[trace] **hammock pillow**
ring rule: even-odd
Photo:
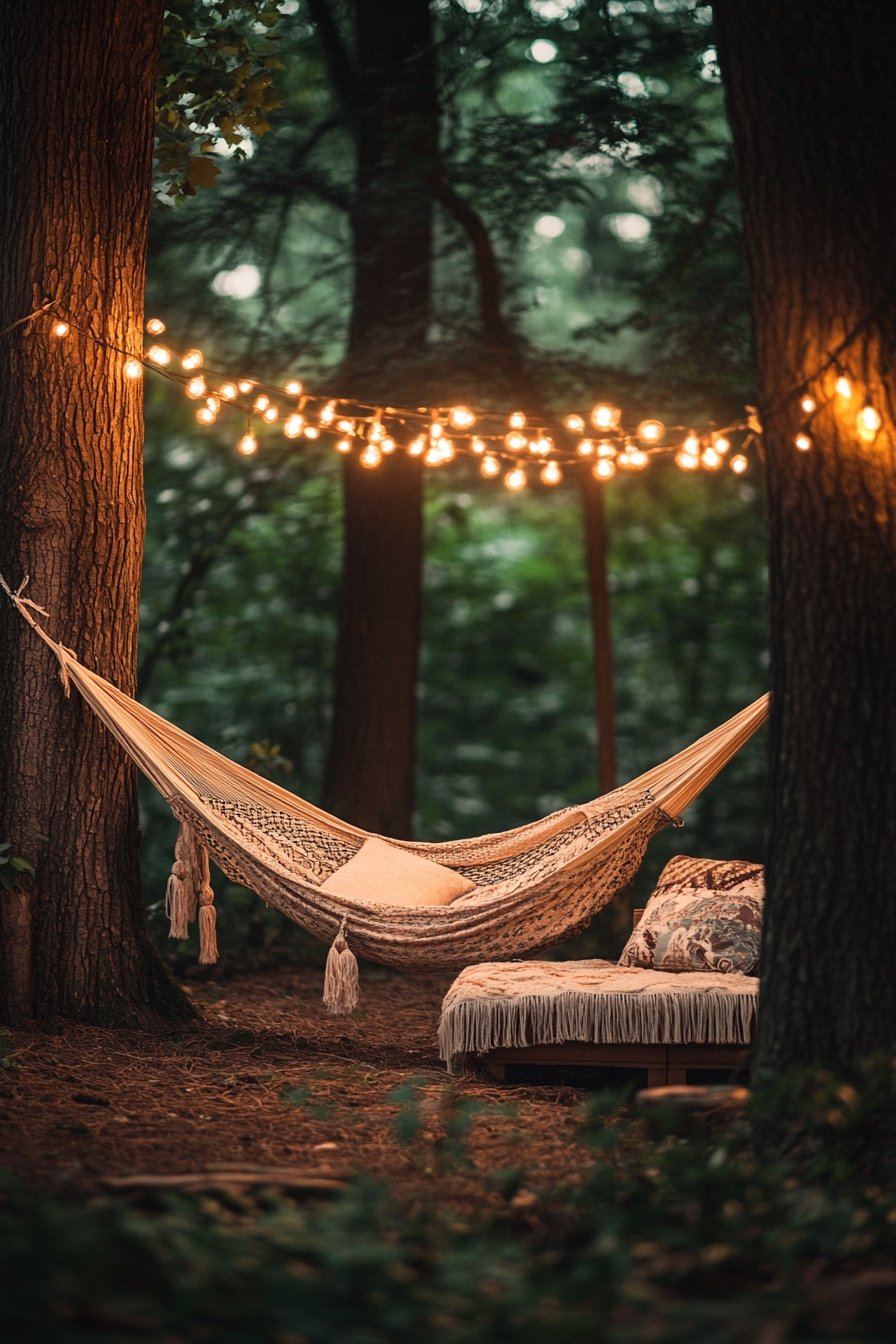
[[[452,870],[374,837],[369,837],[350,860],[328,877],[321,887],[321,891],[352,901],[373,902],[409,906],[448,905],[461,896],[475,889],[476,884]]]
[[[741,861],[722,861],[676,856],[666,865],[641,918],[623,950],[619,964],[668,971],[701,971],[758,973],[764,885],[762,865]]]

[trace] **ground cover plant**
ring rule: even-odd
[[[520,1073],[509,1086],[447,1076],[435,1056],[434,1025],[447,976],[398,976],[366,967],[364,1002],[350,1020],[320,1016],[317,972],[292,969],[233,979],[195,978],[189,987],[201,1019],[196,1029],[156,1033],[80,1027],[4,1036],[0,1203],[4,1286],[0,1315],[10,1340],[58,1344],[206,1341],[222,1344],[402,1344],[427,1337],[447,1341],[697,1341],[884,1341],[896,1326],[896,1197],[860,1168],[868,1126],[893,1086],[889,1064],[880,1063],[857,1089],[819,1075],[800,1078],[790,1099],[794,1119],[809,1118],[812,1141],[797,1160],[757,1161],[743,1112],[722,1109],[702,1121],[644,1110],[630,1100],[639,1077],[560,1075],[537,1082]],[[196,1191],[173,1192],[157,1181],[167,1173],[208,1172]],[[240,1186],[233,1172],[275,1172]],[[311,1176],[340,1183],[338,1193],[315,1188]]]

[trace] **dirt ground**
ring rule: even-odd
[[[576,1140],[585,1093],[558,1080],[515,1086],[475,1078],[449,1079],[437,1053],[436,1036],[440,1002],[452,976],[400,974],[364,967],[361,1008],[350,1018],[330,1018],[321,1007],[321,973],[311,970],[286,970],[225,980],[195,980],[186,986],[200,1015],[196,1025],[159,1034],[65,1024],[56,1031],[16,1032],[7,1057],[13,1066],[0,1073],[0,1164],[47,1188],[80,1192],[95,1188],[108,1177],[205,1171],[217,1167],[287,1166],[322,1175],[364,1172],[413,1197],[438,1182],[440,1197],[469,1210],[489,1197],[483,1175],[526,1167],[527,1181],[543,1188],[576,1182],[587,1152]]]

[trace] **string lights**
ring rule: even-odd
[[[501,479],[508,491],[519,492],[535,479],[545,486],[559,486],[570,468],[589,467],[596,480],[608,482],[620,473],[644,471],[657,457],[668,456],[683,474],[729,470],[739,477],[749,470],[748,450],[763,428],[752,407],[742,419],[725,426],[701,429],[667,425],[652,416],[628,427],[619,405],[598,400],[586,414],[576,411],[558,417],[555,425],[519,409],[507,414],[460,405],[415,408],[368,404],[355,399],[309,392],[298,378],[276,385],[207,368],[203,352],[194,346],[179,354],[165,341],[166,323],[154,316],[145,323],[149,340],[141,357],[121,351],[124,376],[138,380],[147,368],[172,380],[197,407],[194,417],[203,428],[215,425],[221,413],[233,409],[243,417],[244,431],[235,441],[236,452],[248,457],[260,451],[259,431],[268,430],[294,441],[326,441],[341,455],[356,455],[361,467],[375,471],[389,455],[401,451],[435,470],[462,456],[475,461],[484,479]],[[813,449],[812,421],[827,398],[820,391],[822,375],[834,366],[834,403],[850,415],[858,394],[849,373],[832,357],[808,383],[820,383],[810,392],[805,384],[793,394],[803,418],[791,442],[801,454]],[[855,432],[861,443],[873,444],[883,424],[878,410],[865,398],[854,413]],[[72,319],[54,314],[50,302],[29,317],[49,317],[53,336],[62,339],[78,328]]]

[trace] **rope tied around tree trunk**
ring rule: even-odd
[[[52,639],[35,619],[31,612],[35,612],[49,618],[49,611],[21,595],[29,582],[30,576],[25,576],[17,589],[13,590],[0,573],[0,587],[23,618],[54,654],[59,664],[59,676],[65,696],[70,697],[71,687],[68,666],[69,659],[78,660],[74,651]]]

